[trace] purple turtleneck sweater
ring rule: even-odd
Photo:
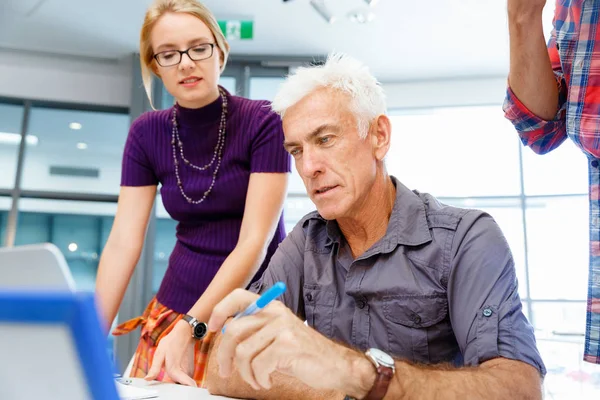
[[[290,158],[283,148],[283,135],[280,117],[271,111],[269,102],[251,100],[227,94],[228,106],[226,136],[221,165],[213,189],[204,202],[197,204],[189,204],[179,191],[175,174],[173,152],[171,141],[173,108],[145,113],[132,124],[124,150],[121,186],[135,186],[162,185],[160,191],[165,208],[172,218],[177,221],[177,241],[169,259],[168,267],[157,295],[158,301],[176,312],[186,313],[204,292],[222,264],[237,244],[243,216],[250,173],[288,173],[290,169]],[[187,109],[176,105],[179,132],[185,157],[195,165],[204,166],[211,161],[217,141],[222,108],[222,100],[220,96],[216,101],[200,109]],[[177,149],[180,177],[186,194],[194,200],[200,199],[211,183],[215,164],[204,171],[199,171],[184,164]],[[286,235],[281,215],[276,231],[269,245],[266,257],[253,281],[257,280],[262,274],[278,245]]]

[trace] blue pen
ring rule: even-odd
[[[238,313],[234,316],[233,320],[236,320],[242,317],[252,315],[258,312],[268,305],[272,301],[281,295],[286,291],[286,287],[285,283],[281,282],[277,282],[257,299],[256,301],[252,303],[242,312]],[[222,333],[225,333],[225,325],[222,330]]]

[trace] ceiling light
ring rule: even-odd
[[[82,128],[82,124],[77,122],[72,122],[69,124],[69,128],[73,130],[80,130]]]
[[[334,23],[336,18],[335,17],[326,5],[324,0],[310,0],[310,3],[315,10],[329,23]]]
[[[365,0],[365,1],[369,6],[373,7],[380,1],[378,0]]]
[[[68,245],[68,249],[70,252],[74,252],[77,251],[78,247],[79,246],[75,243],[73,242]]]
[[[84,150],[88,148],[88,145],[87,144],[83,142],[78,142],[80,143],[77,143],[76,147],[80,150]]]
[[[346,16],[352,21],[352,22],[362,24],[368,23],[374,20],[375,18],[375,14],[370,11],[366,11],[356,10],[351,12]]]
[[[21,134],[12,133],[0,132],[0,144],[15,145],[19,145],[21,141]],[[36,146],[39,141],[38,137],[33,135],[26,135],[26,144],[32,146]]]

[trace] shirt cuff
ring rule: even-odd
[[[560,107],[552,120],[545,120],[530,111],[518,98],[508,85],[506,99],[503,106],[506,118],[510,120],[514,124],[518,131],[525,132],[527,131],[540,130],[548,131],[547,125],[559,123],[562,120],[565,109],[566,102]]]

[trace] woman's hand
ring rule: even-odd
[[[154,355],[151,366],[145,379],[148,380],[153,380],[157,378],[163,366],[166,374],[168,378],[177,383],[197,387],[196,383],[192,378],[194,370],[194,347],[195,343],[191,333],[191,326],[186,322],[182,320],[177,322],[170,333],[161,339]]]

